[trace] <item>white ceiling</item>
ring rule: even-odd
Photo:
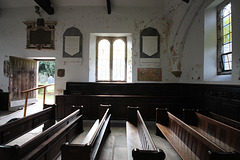
[[[123,7],[161,7],[164,5],[164,1],[166,0],[110,0],[111,2],[111,6],[114,7],[118,7],[116,6]],[[106,0],[50,0],[54,6],[58,7],[59,6],[106,6]],[[0,8],[8,8],[27,7],[33,7],[33,6],[37,5],[34,0],[0,0]]]

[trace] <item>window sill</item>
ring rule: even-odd
[[[204,79],[204,81],[219,82],[225,82],[232,81],[232,75],[215,75],[217,76],[210,77],[206,79]]]

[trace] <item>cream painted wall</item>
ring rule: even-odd
[[[162,80],[163,83],[179,82],[188,83],[213,83],[204,81],[203,77],[204,73],[204,14],[205,8],[214,0],[191,0],[189,4],[179,0],[168,0],[165,5],[158,8],[124,8],[112,7],[112,14],[108,15],[105,7],[65,7],[55,8],[55,14],[50,16],[44,13],[42,15],[44,19],[57,22],[55,34],[55,50],[51,51],[37,50],[31,50],[25,49],[26,43],[26,27],[22,21],[35,21],[39,17],[34,12],[34,8],[22,8],[0,9],[0,77],[0,88],[8,92],[8,78],[3,75],[3,64],[4,60],[8,60],[9,56],[26,57],[24,58],[33,57],[54,57],[56,60],[56,71],[59,69],[65,69],[65,77],[60,78],[56,74],[56,94],[61,94],[65,88],[66,81],[77,81],[81,82],[95,81],[92,76],[94,72],[88,68],[94,66],[88,61],[92,58],[89,53],[94,44],[90,44],[91,33],[130,33],[132,37],[132,82],[137,82],[137,68],[157,67],[161,67],[163,71]],[[160,41],[160,64],[139,63],[140,41],[140,34],[143,29],[148,27],[152,27],[157,29],[161,36]],[[63,34],[67,28],[74,26],[82,32],[83,38],[83,55],[82,62],[63,62],[62,54],[63,44]],[[232,80],[224,83],[229,84],[239,84],[240,70],[239,72],[240,62],[240,57],[239,53],[240,49],[240,45],[236,45],[240,40],[240,19],[233,15],[233,39],[236,43],[233,47],[234,56]],[[239,15],[240,8],[239,0],[233,0],[233,14]],[[181,78],[176,78],[171,72],[174,71],[182,71]]]

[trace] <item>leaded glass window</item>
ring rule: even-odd
[[[126,38],[124,37],[116,38],[118,37],[98,37],[97,40],[97,66],[96,71],[97,69],[97,81],[126,81]]]
[[[218,6],[218,73],[221,74],[231,73],[232,67],[232,22],[231,3],[226,3],[226,2]]]
[[[97,70],[98,80],[101,81],[109,81],[110,79],[110,42],[108,40],[105,39],[101,40],[98,44],[98,54],[97,58],[98,56]]]

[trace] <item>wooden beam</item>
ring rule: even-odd
[[[109,14],[111,14],[111,5],[110,0],[106,0],[107,4],[108,15]]]
[[[34,0],[40,7],[50,15],[53,15],[54,13],[54,9],[51,5],[51,4],[50,0]]]

